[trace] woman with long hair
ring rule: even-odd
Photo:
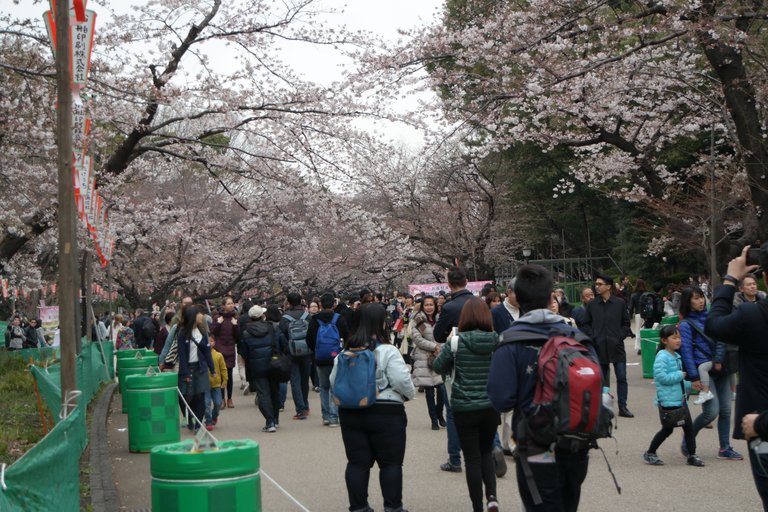
[[[205,317],[197,306],[187,306],[184,311],[178,333],[177,343],[179,368],[178,379],[180,390],[196,418],[188,418],[188,429],[196,431],[201,427],[200,421],[205,417],[205,393],[210,388],[209,371],[215,375],[215,369],[208,340],[207,330],[205,326]]]
[[[462,451],[465,459],[466,481],[474,512],[483,512],[483,486],[489,511],[498,511],[496,495],[496,479],[493,455],[494,438],[500,421],[499,413],[492,406],[486,390],[492,354],[497,342],[497,336],[494,331],[491,313],[484,300],[475,297],[468,300],[462,308],[458,326],[458,344],[454,353],[450,342],[444,345],[433,365],[435,371],[447,376],[453,369],[454,377],[450,401]]]
[[[371,466],[376,462],[379,467],[379,478],[385,511],[402,512],[402,466],[405,452],[407,419],[404,402],[413,398],[415,391],[408,369],[398,349],[390,343],[390,338],[386,326],[386,310],[377,304],[365,304],[360,307],[359,323],[356,330],[344,344],[344,350],[354,351],[373,350],[376,362],[376,383],[379,393],[375,403],[368,407],[355,409],[339,407],[339,416],[343,441],[348,462],[345,473],[345,479],[350,504],[349,511],[371,512],[368,502],[368,486]],[[332,390],[335,384],[339,356],[335,360],[330,379]]]
[[[682,291],[679,314],[681,319],[679,326],[681,338],[681,353],[687,374],[687,379],[691,381],[693,389],[711,393],[711,397],[706,395],[707,400],[702,403],[702,413],[697,416],[693,422],[693,435],[696,436],[700,430],[717,418],[719,445],[718,459],[727,460],[743,460],[743,456],[731,448],[729,441],[731,409],[731,389],[728,376],[723,373],[723,364],[726,354],[725,344],[709,338],[704,331],[707,315],[705,294],[699,287],[689,287]],[[685,456],[689,455],[684,441],[682,448]],[[707,380],[709,383],[708,390],[704,387]]]
[[[444,408],[443,389],[444,385],[441,376],[432,369],[432,364],[440,351],[440,345],[434,339],[433,330],[436,320],[437,306],[436,299],[431,296],[427,296],[422,299],[421,311],[414,316],[413,320],[414,324],[412,334],[414,343],[412,379],[415,387],[423,387],[429,416],[433,430],[438,430],[446,425],[443,413]]]

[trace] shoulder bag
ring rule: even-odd
[[[273,339],[272,352],[268,377],[279,382],[288,382],[290,379],[292,367],[292,361],[290,356],[280,351],[279,342],[279,338],[276,332],[273,330],[272,335]]]
[[[663,428],[674,428],[685,424],[688,413],[685,388],[682,380],[680,384],[682,392],[682,406],[674,408],[663,408],[658,398],[658,390],[657,393],[657,398],[660,420]],[[682,366],[678,363],[678,369],[682,371]]]

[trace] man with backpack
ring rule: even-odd
[[[135,319],[132,324],[131,327],[134,333],[135,343],[137,348],[145,348],[150,349],[152,348],[157,334],[157,330],[151,318],[147,316],[144,310],[140,308],[135,310]]]
[[[522,316],[502,333],[499,344],[492,358],[487,387],[488,395],[495,409],[500,412],[513,411],[513,437],[517,445],[518,455],[516,459],[518,489],[526,511],[577,511],[579,503],[581,487],[588,471],[588,452],[592,439],[586,436],[584,441],[554,436],[558,431],[553,425],[540,419],[548,417],[538,413],[549,409],[540,404],[545,393],[544,380],[552,386],[555,381],[554,364],[541,368],[539,355],[557,340],[572,344],[564,350],[579,351],[579,361],[585,363],[579,374],[583,374],[591,387],[598,387],[591,392],[599,397],[602,384],[596,354],[588,339],[576,329],[566,324],[563,318],[547,309],[551,303],[553,282],[550,272],[538,265],[525,265],[518,271],[515,283],[515,292]],[[589,406],[591,417],[584,423],[595,428],[598,417],[604,421],[609,412],[598,407]],[[580,395],[574,392],[554,395],[568,401],[570,395],[575,399]],[[584,411],[583,406],[575,409]]]
[[[638,307],[640,316],[643,321],[643,328],[652,328],[654,324],[661,322],[664,315],[664,302],[660,295],[663,285],[658,282],[654,284],[654,291],[648,291],[643,293],[640,297]]]
[[[320,296],[320,303],[322,310],[310,319],[307,334],[307,344],[314,354],[320,390],[321,406],[323,425],[331,427],[339,427],[338,410],[331,396],[330,383],[330,376],[334,364],[334,360],[340,349],[343,340],[350,337],[345,319],[338,313],[334,312],[335,298],[332,293],[326,292]]]
[[[301,304],[301,295],[296,292],[291,292],[287,294],[288,309],[280,320],[279,327],[288,341],[290,355],[293,363],[290,382],[292,395],[296,411],[293,420],[306,420],[310,413],[308,402],[310,373],[313,354],[307,343],[307,335],[309,323],[309,314]]]

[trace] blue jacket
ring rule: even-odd
[[[503,302],[496,306],[491,310],[494,329],[497,334],[500,334],[508,329],[516,319],[513,317]]]
[[[177,345],[179,365],[178,377],[186,377],[191,375],[188,362],[190,350],[189,343],[194,343],[192,339],[187,340],[188,333],[180,331],[178,337]],[[203,333],[202,339],[198,346],[198,373],[204,373],[207,375],[209,371],[215,375],[215,368],[212,357],[207,334]]]
[[[733,435],[734,439],[744,439],[741,424],[743,416],[752,412],[760,412],[768,410],[768,344],[765,337],[768,332],[768,300],[761,300],[756,303],[744,303],[734,310],[733,299],[736,290],[734,286],[722,285],[715,290],[712,306],[706,324],[706,332],[723,341],[738,346],[739,374],[736,397]]]
[[[577,329],[566,324],[561,316],[557,315],[546,309],[538,309],[525,314],[501,334],[501,338],[492,358],[488,377],[487,392],[492,405],[499,412],[513,411],[512,428],[514,437],[517,438],[517,429],[520,418],[530,409],[533,400],[537,377],[536,371],[538,355],[541,348],[551,335],[555,333],[570,337],[583,336]],[[592,345],[586,344],[590,349],[594,352]]]
[[[657,394],[655,404],[667,407],[678,407],[682,406],[685,400],[683,392],[683,385],[687,393],[690,388],[690,382],[684,382],[682,362],[681,356],[677,353],[672,354],[666,350],[660,350],[656,356],[653,368],[653,376]]]
[[[461,311],[466,301],[473,297],[472,293],[465,289],[453,293],[451,301],[445,303],[441,311],[438,319],[433,330],[434,338],[437,343],[445,343],[452,328],[458,326]]]
[[[707,315],[706,311],[700,312],[691,312],[679,325],[679,329],[682,342],[680,350],[688,380],[693,381],[701,380],[698,371],[698,365],[709,361],[718,362],[723,362],[726,355],[726,347],[724,343],[717,341],[715,343],[714,351],[709,342],[701,336],[690,326],[686,320],[694,322],[704,332]]]

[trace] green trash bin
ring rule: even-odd
[[[216,512],[220,511],[243,512],[262,512],[261,499],[259,457],[259,445],[252,439],[219,442],[217,448],[196,452],[192,451],[194,444],[192,440],[153,448],[150,454],[150,467],[152,479],[152,510],[167,512]]]
[[[147,355],[155,352],[144,349],[126,349],[124,350],[119,350],[115,353],[118,360],[125,358],[131,358],[135,357],[137,353],[142,353],[142,355]]]
[[[658,344],[659,346],[659,337],[653,338],[641,338],[641,350],[642,370],[643,378],[653,378],[653,370]]]
[[[158,363],[158,356],[153,351],[147,355],[138,352],[133,358],[124,358],[118,359],[118,373],[119,389],[122,396],[122,412],[127,414],[127,404],[125,399],[126,385],[126,378],[130,375],[142,375],[146,373],[148,367],[152,366],[156,367]]]
[[[677,325],[679,322],[679,317],[675,315],[671,316],[663,317],[660,323],[662,325]]]
[[[123,399],[128,411],[129,452],[148,452],[154,447],[166,444],[177,443],[181,440],[180,433],[178,394],[178,374],[172,373],[156,373],[140,375],[127,375],[126,380],[126,392]]]

